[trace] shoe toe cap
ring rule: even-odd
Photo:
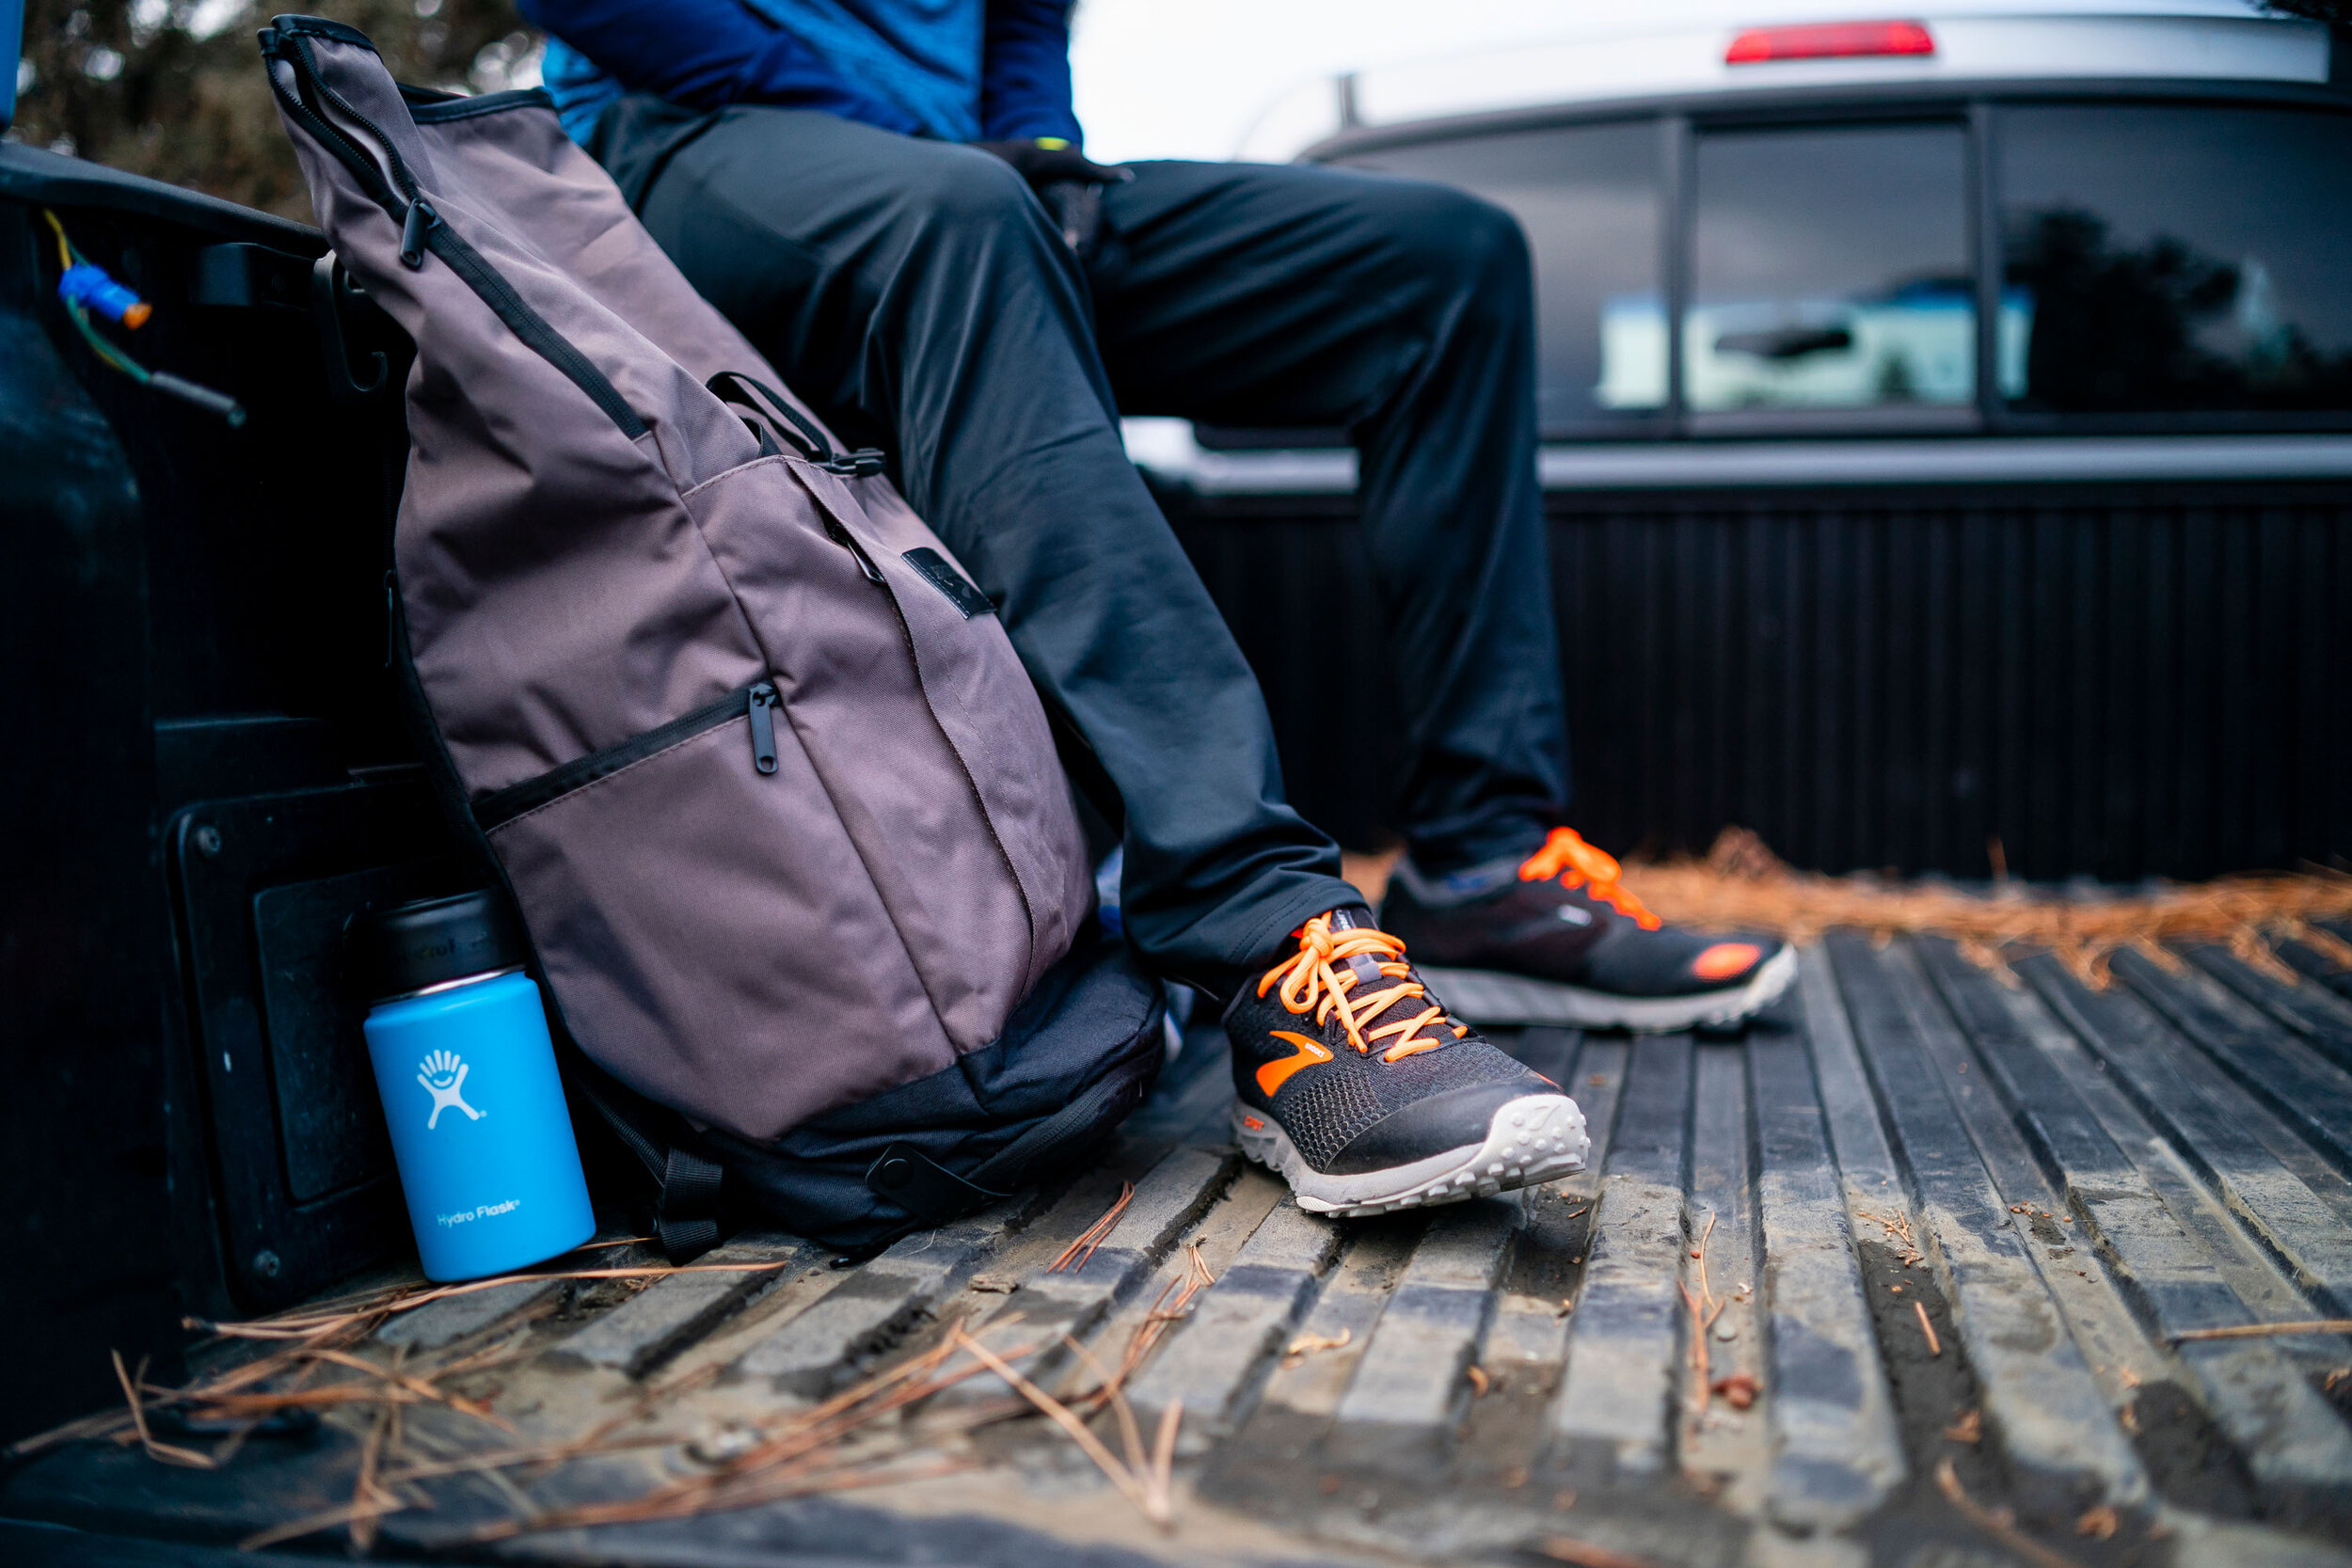
[[[1547,1080],[1530,1073],[1502,1081],[1463,1086],[1422,1097],[1394,1110],[1354,1135],[1332,1159],[1326,1174],[1353,1175],[1398,1166],[1486,1140],[1497,1112],[1512,1101],[1536,1095],[1558,1095],[1561,1091]]]

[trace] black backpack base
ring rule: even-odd
[[[944,1069],[803,1123],[764,1144],[715,1130],[697,1131],[680,1115],[632,1092],[574,1050],[564,1051],[567,1084],[594,1106],[656,1188],[654,1227],[666,1256],[679,1263],[716,1245],[725,1226],[755,1218],[851,1255],[869,1254],[917,1229],[944,1224],[1070,1169],[1095,1150],[1151,1093],[1166,1056],[1164,991],[1122,940],[1104,935],[1089,923],[1084,935],[1019,1004],[1000,1039]]]

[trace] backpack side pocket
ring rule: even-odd
[[[578,759],[552,774],[478,802],[564,1011],[581,1050],[626,1085],[700,1120],[749,1138],[769,1138],[809,1117],[951,1066],[956,1056],[850,838],[788,724],[760,736],[749,692],[729,698],[731,712],[703,711],[689,734],[660,733]]]

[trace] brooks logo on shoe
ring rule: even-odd
[[[1269,1062],[1257,1069],[1255,1078],[1262,1091],[1270,1098],[1292,1077],[1306,1068],[1333,1061],[1333,1053],[1315,1039],[1289,1031],[1276,1030],[1270,1032],[1272,1037],[1291,1043],[1295,1048],[1293,1055]]]

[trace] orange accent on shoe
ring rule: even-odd
[[[1261,998],[1279,985],[1281,1006],[1295,1015],[1312,1013],[1318,1025],[1327,1022],[1336,1010],[1349,1040],[1361,1054],[1382,1040],[1391,1040],[1381,1055],[1389,1063],[1448,1044],[1444,1038],[1421,1035],[1425,1025],[1447,1023],[1443,1006],[1434,1004],[1407,1021],[1383,1025],[1366,1034],[1362,1026],[1396,1002],[1426,997],[1425,988],[1409,978],[1410,969],[1402,959],[1406,945],[1393,936],[1370,927],[1332,931],[1329,913],[1313,917],[1298,931],[1299,953],[1264,973],[1256,990]],[[1353,995],[1358,977],[1353,967],[1335,971],[1333,962],[1374,954],[1378,974],[1400,983],[1359,998]]]
[[[1719,942],[1703,950],[1692,961],[1692,972],[1696,977],[1709,980],[1729,979],[1751,969],[1762,956],[1761,949],[1749,942]]]
[[[1620,885],[1621,865],[1615,859],[1586,843],[1574,830],[1563,827],[1552,830],[1544,845],[1518,869],[1521,880],[1539,881],[1557,878],[1569,889],[1589,886],[1592,897],[1607,904],[1646,930],[1658,930],[1663,923],[1629,890]]]
[[[1254,1132],[1263,1130],[1265,1124],[1262,1118],[1252,1115],[1246,1115],[1243,1118],[1245,1126],[1248,1130]]]
[[[1272,1037],[1289,1042],[1296,1048],[1294,1055],[1263,1065],[1256,1070],[1255,1077],[1261,1090],[1270,1098],[1294,1075],[1306,1068],[1333,1060],[1333,1053],[1320,1042],[1302,1035],[1287,1031],[1270,1031]]]

